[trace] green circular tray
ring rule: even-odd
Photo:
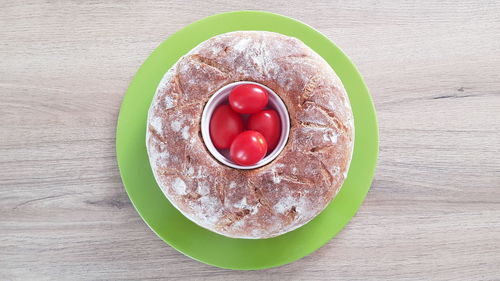
[[[378,150],[378,131],[375,112],[370,95],[361,76],[347,56],[324,35],[305,24],[287,17],[265,12],[242,11],[214,15],[190,24],[167,39],[153,52],[140,68],[130,84],[121,106],[116,133],[116,145],[117,159],[123,183],[130,198],[137,211],[152,230],[169,245],[186,255],[201,262],[215,266],[229,269],[250,270],[274,267],[289,263],[310,254],[326,243],[342,229],[357,211],[369,189],[374,175]],[[289,233],[271,239],[251,240],[227,238],[200,227],[183,216],[165,197],[155,181],[149,163],[145,143],[146,123],[147,113],[158,84],[165,73],[179,58],[200,43],[216,35],[239,30],[259,30],[276,32],[300,39],[325,59],[340,77],[348,93],[353,110],[355,123],[355,147],[347,179],[340,192],[324,211],[309,223]]]

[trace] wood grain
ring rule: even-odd
[[[307,5],[298,0],[282,2],[256,1],[140,1],[0,1],[0,280],[194,279],[201,280],[500,280],[500,3],[496,1],[404,1],[318,1]],[[354,219],[340,234],[317,252],[292,264],[269,270],[242,272],[214,268],[189,259],[162,242],[142,221],[131,204],[121,184],[114,152],[115,127],[120,103],[131,78],[151,51],[167,37],[187,24],[214,13],[243,9],[263,9],[293,17],[312,25],[334,41],[350,56],[364,76],[377,108],[380,128],[380,155],[376,178],[365,202]]]

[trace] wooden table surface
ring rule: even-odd
[[[324,1],[306,4],[298,0],[271,3],[267,1],[179,1],[4,1],[0,2],[0,280],[156,279],[237,280],[500,280],[500,3],[496,1],[364,1],[356,4],[351,1]],[[262,9],[293,17],[313,26],[330,38],[350,56],[363,75],[372,94],[378,114],[380,130],[380,153],[376,176],[367,198],[357,214],[343,231],[318,251],[294,263],[268,270],[243,272],[220,269],[189,259],[160,240],[143,222],[132,206],[122,186],[115,157],[115,127],[121,101],[131,79],[143,61],[165,38],[189,23],[215,13],[244,9]]]

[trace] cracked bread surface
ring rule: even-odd
[[[150,162],[156,181],[169,201],[183,214],[198,225],[228,237],[257,239],[273,237],[290,231],[305,224],[321,212],[339,191],[346,177],[353,150],[354,136],[353,116],[348,98],[340,79],[326,61],[298,39],[271,32],[257,31],[238,31],[215,36],[200,44],[183,57],[165,74],[158,87],[148,114],[146,142]],[[204,104],[220,87],[238,81],[253,81],[271,88],[284,102],[289,112],[291,126],[288,142],[277,158],[267,165],[253,170],[240,170],[227,167],[213,158],[204,145],[200,131],[200,122]]]

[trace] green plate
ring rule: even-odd
[[[143,219],[156,234],[167,243],[184,254],[201,262],[223,268],[246,270],[260,269],[279,266],[299,259],[313,252],[326,243],[342,229],[356,212],[370,188],[375,169],[378,150],[378,131],[375,112],[371,98],[363,80],[353,64],[343,52],[323,35],[309,26],[295,20],[282,16],[265,12],[241,11],[211,16],[191,24],[171,36],[158,47],[141,66],[129,87],[122,103],[117,125],[116,140],[117,161],[125,188],[134,206]],[[155,181],[148,160],[145,143],[146,124],[147,112],[158,84],[165,73],[179,58],[201,42],[216,35],[237,30],[260,30],[276,32],[300,39],[324,58],[333,68],[341,79],[348,93],[354,113],[355,127],[355,145],[352,162],[345,182],[340,192],[331,204],[318,216],[307,224],[289,233],[271,239],[252,240],[227,238],[200,227],[186,218],[168,202]]]

